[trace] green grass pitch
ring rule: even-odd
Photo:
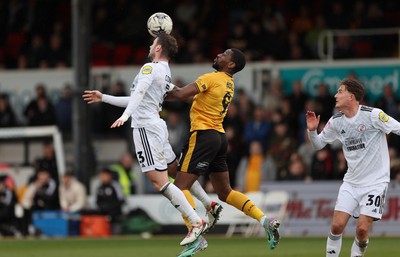
[[[181,238],[176,236],[167,237],[163,236],[149,239],[144,239],[137,237],[127,237],[96,239],[28,239],[18,240],[4,239],[0,240],[0,256],[9,257],[160,257],[175,256],[183,249],[179,244]],[[268,249],[265,238],[241,238],[239,237],[227,238],[220,236],[211,235],[207,237],[209,244],[208,249],[195,255],[197,257],[262,257],[266,256],[287,257],[318,257],[325,256],[325,246],[326,238],[305,237],[303,238],[283,238],[278,248],[272,251]],[[382,238],[375,237],[370,239],[370,244],[366,254],[367,257],[400,257],[400,249],[399,238],[386,237]],[[350,256],[350,249],[353,238],[344,238],[342,249],[341,256]]]

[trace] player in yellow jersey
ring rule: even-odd
[[[189,190],[194,182],[198,179],[200,175],[207,173],[219,199],[235,207],[249,216],[259,221],[264,228],[268,238],[269,247],[273,249],[279,244],[279,221],[273,218],[268,219],[264,213],[245,195],[232,189],[230,185],[228,168],[226,161],[227,149],[228,145],[224,129],[222,123],[234,94],[234,86],[233,75],[243,69],[245,65],[245,56],[239,49],[231,48],[217,55],[212,66],[216,71],[202,75],[194,82],[182,88],[176,88],[167,95],[166,100],[174,100],[178,99],[192,103],[190,112],[191,128],[190,130],[191,134],[186,145],[183,150],[178,168],[179,169],[174,184],[182,190]],[[191,250],[189,244],[187,251],[182,252],[180,256],[191,256],[195,253],[197,240]]]

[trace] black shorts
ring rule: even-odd
[[[229,170],[226,162],[228,142],[227,144],[226,134],[213,130],[199,130],[197,131],[193,131],[190,136],[187,143],[183,149],[181,157],[179,161],[178,170],[182,172],[196,173],[200,175],[209,172],[224,172]]]

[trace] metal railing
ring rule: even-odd
[[[334,57],[335,37],[343,35],[350,37],[365,36],[374,36],[393,35],[397,35],[398,40],[397,47],[398,56],[400,59],[400,27],[398,28],[365,29],[351,30],[352,29],[346,30],[326,30],[319,34],[318,41],[318,55],[321,60],[333,61]]]

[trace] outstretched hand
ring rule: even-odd
[[[306,117],[307,129],[310,131],[315,131],[317,128],[320,121],[320,115],[319,115],[316,117],[315,113],[311,111],[307,111],[306,113]]]
[[[124,125],[125,121],[121,120],[122,119],[117,119],[111,126],[111,128],[114,128],[119,127],[123,125]]]
[[[102,93],[100,91],[96,90],[85,90],[83,95],[82,96],[84,100],[85,101],[89,104],[100,102],[102,101]]]

